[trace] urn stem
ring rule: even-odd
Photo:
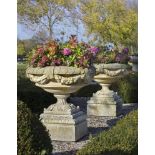
[[[57,100],[56,104],[60,104],[65,105],[63,104],[68,104],[66,100],[69,96],[69,94],[65,94],[67,95],[54,95],[57,99]]]

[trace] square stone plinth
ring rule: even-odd
[[[69,115],[53,115],[49,113],[49,114],[46,113],[42,114],[42,122],[46,127],[49,132],[50,136],[52,140],[61,141],[76,141],[85,136],[86,134],[87,136],[88,129],[87,131],[87,126],[86,115],[82,112],[81,111],[75,114]]]
[[[87,105],[87,115],[90,116],[113,116],[111,117],[115,116],[114,117],[119,115],[121,112],[121,106],[116,104],[91,104],[93,103]]]

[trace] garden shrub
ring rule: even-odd
[[[138,155],[138,114],[137,110],[131,112],[121,120],[117,122],[117,124],[113,127],[107,131],[105,131],[99,134],[97,137],[93,138],[90,139],[90,143],[89,141],[82,149],[77,152],[77,155]]]
[[[138,74],[136,73],[132,74],[131,74],[122,79],[121,79],[116,83],[115,83],[110,87],[114,90],[118,92],[118,93],[122,98],[125,104],[126,103],[138,103]]]
[[[18,155],[47,155],[51,153],[52,151],[52,146],[50,138],[48,132],[47,132],[45,127],[42,124],[37,118],[36,116],[31,113],[30,109],[27,108],[26,104],[20,101],[18,101],[17,106],[17,151]]]
[[[26,76],[26,70],[27,64],[20,63],[22,64],[17,64],[17,80],[21,80],[19,79],[24,78],[25,80]]]

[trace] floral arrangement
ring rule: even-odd
[[[30,59],[30,65],[31,65],[34,67],[57,66],[65,66],[84,67],[88,67],[91,65],[92,59],[97,53],[99,50],[99,48],[92,46],[89,45],[83,42],[79,43],[78,43],[76,35],[71,35],[68,42],[63,44],[59,43],[55,41],[50,41],[47,43],[40,46],[33,50],[32,51],[32,55]]]
[[[127,48],[123,48],[121,52],[120,52],[116,49],[112,49],[111,51],[103,50],[99,52],[95,55],[94,62],[95,63],[107,63],[105,64],[110,63],[120,63],[127,64],[129,60],[129,49]]]

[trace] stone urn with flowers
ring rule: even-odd
[[[120,114],[121,112],[122,106],[122,102],[123,102],[121,98],[117,93],[112,90],[109,89],[110,85],[123,77],[128,74],[131,67],[127,64],[129,59],[128,54],[129,51],[128,48],[124,48],[120,53],[117,49],[109,51],[100,50],[100,51],[96,53],[94,60],[94,65],[96,69],[96,75],[94,76],[94,80],[100,84],[102,88],[98,92],[94,93],[90,100],[87,103],[87,115],[102,116],[116,116]]]
[[[90,51],[90,46],[84,43],[78,43],[76,37],[77,36],[71,36],[69,42],[63,44],[59,44],[55,41],[51,41],[41,46],[34,50],[31,58],[30,64],[26,71],[26,75],[31,81],[35,83],[35,85],[41,88],[47,92],[52,93],[57,98],[57,102],[55,104],[51,104],[40,116],[41,121],[46,127],[50,134],[52,140],[63,141],[76,141],[87,134],[87,127],[86,114],[80,110],[80,108],[75,106],[72,104],[67,102],[66,99],[71,95],[69,94],[75,92],[81,88],[89,84],[92,80],[95,73],[94,69],[91,65],[92,54]]]

